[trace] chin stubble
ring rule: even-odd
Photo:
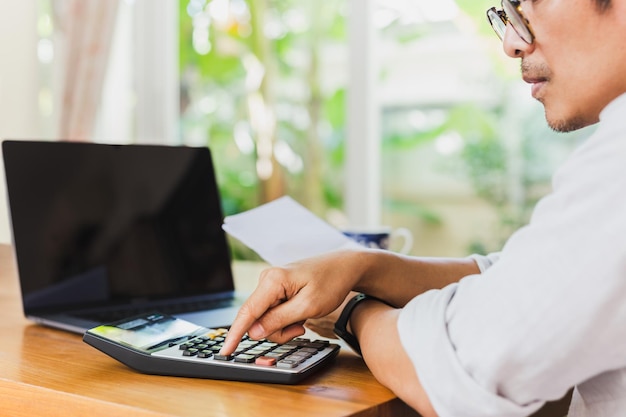
[[[585,127],[590,124],[586,119],[578,115],[565,119],[553,119],[549,116],[547,106],[542,98],[536,99],[544,105],[545,116],[548,126],[553,130],[557,132],[571,132]],[[521,70],[522,74],[525,78],[550,80],[552,76],[551,71],[547,65],[543,64],[536,64],[536,65],[521,61]]]
[[[589,123],[581,117],[576,116],[569,119],[563,120],[551,120],[547,114],[546,110],[546,120],[549,127],[553,130],[557,132],[565,133],[581,129],[589,125]]]

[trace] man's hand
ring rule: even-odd
[[[256,289],[241,307],[219,354],[227,355],[232,353],[246,332],[254,339],[266,338],[278,343],[284,343],[305,333],[304,322],[308,319],[315,319],[323,317],[334,311],[343,303],[360,276],[360,270],[351,260],[353,254],[359,255],[354,251],[343,251],[320,256],[291,264],[283,268],[273,267],[262,272]]]
[[[358,294],[357,292],[351,291],[344,300],[340,306],[328,315],[318,318],[309,318],[303,325],[323,337],[336,339],[337,337],[334,332],[334,325],[339,318],[348,301]]]
[[[311,328],[324,336],[330,335],[334,322],[332,316],[322,321],[310,321],[325,317],[339,308],[352,290],[363,292],[381,299],[394,306],[400,308],[417,295],[434,288],[441,288],[470,274],[479,273],[478,268],[473,260],[468,258],[453,259],[415,258],[395,254],[389,251],[364,249],[339,251],[300,261],[282,268],[274,267],[263,271],[256,289],[243,305],[231,327],[221,354],[231,354],[246,332],[254,339],[267,338],[278,343],[284,343],[305,333],[304,323],[308,320]]]

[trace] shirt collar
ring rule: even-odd
[[[605,107],[601,112],[599,116],[601,121],[612,118],[617,117],[624,117],[624,113],[626,112],[626,92],[616,98]]]

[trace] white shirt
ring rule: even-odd
[[[401,312],[398,328],[403,346],[410,357],[423,386],[440,417],[489,417],[526,416],[540,408],[545,402],[561,398],[572,386],[576,387],[569,413],[570,417],[622,417],[626,415],[626,93],[603,109],[597,130],[556,173],[553,180],[553,192],[539,202],[528,225],[515,233],[508,241],[499,255],[478,260],[485,270],[479,275],[473,275],[443,289],[430,291],[415,298]]]

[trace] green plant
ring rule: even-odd
[[[288,193],[321,215],[327,208],[341,205],[340,183],[334,180],[343,162],[342,142],[337,139],[343,136],[345,94],[341,86],[330,88],[324,86],[321,73],[323,65],[321,56],[327,45],[342,44],[345,37],[344,19],[340,11],[341,2],[328,2],[284,0],[243,0],[227,2],[216,0],[180,0],[180,68],[183,78],[182,90],[197,110],[198,103],[206,103],[211,110],[199,113],[189,108],[183,115],[183,136],[196,138],[194,142],[204,139],[214,152],[226,214],[239,212]],[[220,14],[215,10],[221,6]]]
[[[331,85],[323,80],[324,58],[329,46],[341,48],[345,43],[345,18],[341,12],[342,2],[329,2],[284,0],[180,0],[180,62],[182,103],[181,118],[184,141],[209,146],[213,153],[225,215],[241,212],[286,194],[290,195],[322,217],[329,208],[342,206],[343,135],[345,116],[345,91],[342,85]],[[253,254],[233,242],[234,258],[254,258]]]

